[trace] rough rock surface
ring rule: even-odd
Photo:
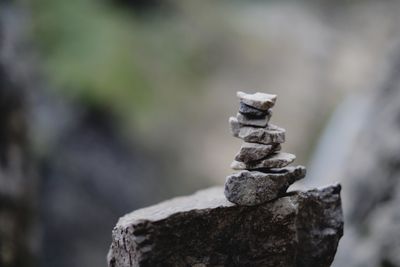
[[[246,162],[244,163],[255,161],[262,159],[266,157],[270,154],[274,152],[282,150],[281,149],[281,145],[279,144],[273,144],[269,145],[253,143],[243,143],[239,151],[235,157],[235,160],[242,162]]]
[[[228,200],[236,204],[248,206],[256,205],[267,202],[280,196],[284,195],[289,186],[296,181],[305,178],[306,170],[302,165],[297,167],[289,167],[282,169],[273,169],[268,173],[253,171],[249,171],[245,170],[231,175],[227,177],[225,185],[225,195]]]
[[[277,168],[281,168],[286,166],[293,162],[296,158],[296,156],[289,153],[279,152],[271,155],[266,158],[259,161],[245,163],[245,162],[236,161],[236,160],[232,162],[231,167],[232,169],[237,170],[251,170],[262,169]]]
[[[328,267],[333,260],[339,240],[343,233],[343,225],[340,194],[340,185],[317,189],[306,192],[294,192],[289,195],[268,203],[253,207],[236,206],[226,200],[220,187],[208,189],[187,197],[176,198],[151,207],[136,211],[121,218],[113,231],[113,238],[108,257],[109,267],[157,266],[215,266],[310,267]]]
[[[240,125],[236,117],[230,117],[229,121],[231,126],[231,130],[233,135],[242,139],[246,142],[255,143],[267,144],[276,143],[285,143],[285,129],[279,127],[272,124],[270,124],[265,128],[258,128],[243,126]]]
[[[244,115],[238,112],[236,117],[239,123],[243,125],[253,126],[258,127],[266,127],[272,115],[272,112],[269,112],[269,113],[259,118],[254,118],[250,116]]]
[[[240,101],[239,113],[247,116],[253,119],[259,119],[263,118],[268,115],[269,111],[270,110],[263,111],[247,105],[241,102]]]
[[[262,110],[268,110],[268,109],[273,107],[276,101],[277,97],[277,96],[272,94],[260,93],[258,92],[254,94],[248,94],[240,91],[238,92],[237,93],[237,97],[240,98],[240,101],[245,104],[254,108]]]

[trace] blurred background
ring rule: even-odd
[[[0,267],[106,266],[106,256],[111,239],[111,231],[119,217],[131,211],[177,195],[189,194],[201,188],[223,184],[226,176],[232,172],[228,166],[242,143],[230,135],[227,119],[238,111],[237,91],[274,93],[279,95],[272,122],[287,129],[287,141],[282,149],[297,155],[297,163],[307,166],[308,176],[297,188],[321,186],[335,182],[341,182],[345,217],[345,235],[341,241],[334,267],[400,267],[400,15],[400,1],[378,1],[345,0],[331,1],[270,1],[98,0],[0,0]]]

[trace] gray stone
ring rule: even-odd
[[[271,117],[272,113],[273,112],[269,113],[260,118],[255,118],[249,117],[238,112],[236,117],[239,123],[243,125],[261,127],[266,127]]]
[[[280,152],[278,152],[271,155],[264,159],[257,161],[251,162],[247,162],[247,163],[234,160],[231,165],[231,168],[235,170],[251,170],[262,169],[277,168],[281,168],[286,166],[293,162],[296,158],[296,156],[292,154],[288,153]]]
[[[281,150],[281,145],[279,144],[271,144],[269,145],[253,143],[243,143],[239,151],[235,157],[235,160],[242,162],[246,162],[245,163],[259,160],[265,158],[272,153]]]
[[[267,110],[273,107],[276,101],[277,97],[277,96],[272,94],[260,93],[258,92],[254,94],[249,94],[239,91],[237,93],[237,97],[239,98],[241,102],[249,106],[262,110]]]
[[[230,123],[231,129],[233,136],[240,138],[247,142],[254,143],[268,144],[277,143],[285,143],[285,129],[279,127],[272,124],[268,124],[268,126],[264,128],[260,128],[248,126],[241,126],[236,117],[230,117],[229,121]]]
[[[296,192],[271,202],[254,207],[237,206],[225,200],[222,187],[208,189],[187,197],[176,198],[151,207],[136,211],[121,218],[113,231],[111,247],[108,256],[108,267],[173,266],[177,267],[196,266],[207,266],[212,267],[221,266],[238,267],[242,266],[265,267],[326,267],[331,265],[340,238],[343,232],[343,225],[340,195],[340,186],[332,186],[324,189],[317,189],[305,192]]]
[[[228,200],[238,205],[251,206],[258,205],[272,200],[283,195],[292,183],[305,177],[306,170],[302,165],[297,167],[289,167],[282,169],[274,169],[267,173],[255,171],[249,171],[245,170],[228,176],[225,183],[225,195]]]
[[[230,117],[229,120],[230,127],[232,135],[235,137],[239,137],[239,134],[241,126],[237,119],[238,118],[232,117]]]
[[[239,112],[240,113],[249,117],[250,118],[255,119],[259,119],[263,118],[268,115],[268,114],[271,109],[263,111],[247,105],[240,101]]]

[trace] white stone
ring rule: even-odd
[[[262,93],[258,92],[254,94],[249,94],[239,91],[238,90],[237,95],[237,96],[240,100],[240,101],[249,106],[262,110],[267,110],[275,105],[276,100],[278,95]]]

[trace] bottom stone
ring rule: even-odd
[[[306,171],[305,167],[301,166],[296,167],[288,167],[280,169],[270,169],[267,173],[256,171],[247,171],[247,170],[238,172],[227,177],[225,184],[225,195],[228,200],[239,205],[252,206],[261,204],[283,195],[291,184],[305,177]]]
[[[289,195],[268,203],[253,207],[238,206],[226,201],[221,187],[201,191],[191,196],[173,199],[154,206],[133,212],[121,218],[113,231],[113,238],[108,257],[108,267],[159,266],[172,266],[181,267],[188,266],[207,267],[225,266],[234,267],[238,266],[287,267],[328,267],[333,260],[339,240],[343,233],[343,220],[340,196],[340,184],[322,189],[316,189],[305,192],[294,192]]]

